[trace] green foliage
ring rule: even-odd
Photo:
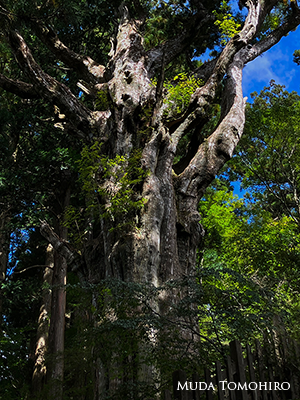
[[[259,95],[253,93],[253,104],[247,106],[245,132],[238,147],[237,154],[229,164],[233,167],[229,175],[231,179],[242,178],[242,186],[251,192],[252,199],[264,205],[274,218],[286,215],[293,218],[300,227],[299,204],[299,194],[300,186],[299,173],[300,157],[299,144],[300,138],[299,134],[300,124],[300,96],[295,92],[288,93],[283,86],[277,85],[272,80],[270,86],[265,88]]]
[[[272,13],[269,14],[267,20],[266,18],[266,23],[268,23],[270,31],[272,31],[279,27],[282,21],[281,22],[282,13],[279,13],[281,12],[277,10]]]
[[[146,51],[176,37],[180,30],[189,28],[189,19],[198,12],[201,7],[200,3],[192,1],[187,4],[185,1],[179,0],[166,1],[160,0],[154,0],[144,2],[144,7],[148,10],[149,16],[146,20],[143,29],[144,44]],[[213,49],[219,40],[219,33],[217,27],[210,19],[206,22],[202,21],[202,27],[201,31],[203,34],[196,32],[194,38],[191,39],[186,51],[190,59],[201,56],[207,49]],[[191,69],[191,63],[186,62],[185,53],[176,57],[168,67],[166,74],[166,78],[170,79],[179,72],[185,71],[189,72]],[[203,5],[210,14],[219,6],[219,1],[212,2],[207,0],[204,0]],[[197,61],[193,60],[192,64],[196,67]],[[201,34],[201,40],[198,39]]]
[[[82,190],[87,196],[89,202],[93,201],[97,188],[96,174],[98,173],[100,161],[101,153],[101,144],[97,140],[93,145],[89,146],[84,146],[81,152],[81,157],[77,163],[80,176],[79,179],[82,189]]]
[[[182,29],[184,26],[184,21],[188,14],[188,9],[184,6],[184,2],[175,0],[171,1],[155,0],[148,3],[150,7],[149,17],[145,23],[144,32],[144,43],[146,50],[158,45],[164,41],[175,36],[178,29]]]
[[[249,343],[256,338],[262,338],[262,332],[272,325],[272,316],[269,309],[270,303],[268,296],[250,276],[227,267],[225,262],[221,258],[216,250],[206,249],[202,262],[202,268],[200,274],[202,278],[201,282],[204,294],[203,301],[199,307],[199,312],[202,317],[200,321],[200,332],[207,337],[216,341],[220,348],[233,339],[237,338],[242,342]]]
[[[293,54],[293,61],[298,65],[300,65],[300,50],[295,50]]]
[[[63,225],[68,228],[68,234],[69,240],[73,245],[76,249],[80,249],[82,244],[84,240],[85,232],[83,227],[85,221],[83,213],[80,208],[70,205],[65,209],[64,216],[64,220]]]
[[[166,29],[168,22],[169,24],[168,18],[162,14],[159,15],[155,16],[153,16],[147,20],[147,24],[145,30],[145,37],[144,41],[145,47],[146,50],[158,45],[160,43],[166,38]]]
[[[12,56],[9,48],[8,47],[7,43],[5,42],[0,41],[0,54],[1,60],[0,67],[1,73],[5,73],[5,74],[9,73],[9,64],[12,59]]]
[[[189,76],[185,73],[180,73],[174,77],[173,80],[165,84],[164,86],[168,92],[168,96],[164,99],[165,107],[164,112],[168,117],[172,116],[173,117],[185,111],[189,104],[192,95],[198,87],[202,86],[203,82],[193,76]]]
[[[261,39],[266,37],[283,23],[285,19],[287,14],[287,10],[285,2],[284,1],[279,3],[278,3],[276,7],[268,14],[262,24],[260,31],[259,38]]]
[[[256,328],[249,326],[247,321],[242,322],[240,333],[247,329],[247,334],[249,338],[261,333],[262,325],[261,317],[266,325],[272,327],[274,315],[280,315],[286,326],[295,336],[299,336],[298,323],[296,319],[299,314],[299,303],[297,299],[299,295],[299,273],[298,268],[300,253],[298,230],[291,217],[283,216],[274,220],[271,214],[263,208],[262,203],[258,206],[246,199],[238,199],[224,188],[220,190],[208,192],[206,200],[201,203],[200,210],[203,217],[201,221],[207,234],[204,240],[202,258],[201,262],[204,267],[224,271],[232,271],[234,279],[241,277],[244,283],[232,286],[233,281],[224,275],[217,287],[228,292],[232,302],[224,307],[229,310],[236,301],[238,311],[235,315],[235,320],[243,321],[242,316],[248,316]]]
[[[247,106],[245,130],[237,154],[230,163],[232,168],[228,175],[232,178],[241,178],[242,186],[250,192],[245,197],[247,216],[246,221],[241,225],[242,229],[236,232],[226,250],[228,260],[240,270],[246,271],[250,274],[255,274],[263,282],[264,286],[273,292],[274,306],[281,315],[286,327],[295,337],[299,338],[298,322],[299,318],[299,259],[300,255],[299,238],[299,196],[300,184],[298,171],[300,161],[299,144],[299,135],[300,121],[299,117],[300,97],[294,92],[288,93],[283,87],[271,81],[270,86],[265,88],[260,94],[253,93],[253,103]]]
[[[220,6],[220,8],[218,11],[214,10],[213,13],[216,18],[214,23],[219,29],[221,33],[221,44],[224,45],[233,37],[240,31],[241,25],[238,21],[234,15],[230,14],[231,8],[227,2],[223,1]]]
[[[76,147],[79,143],[75,143],[53,127],[53,122],[47,118],[49,111],[53,111],[52,107],[40,101],[25,102],[13,95],[0,97],[0,116],[1,120],[0,135],[0,196],[10,210],[12,230],[23,227],[25,229],[39,224],[39,219],[45,219],[49,209],[59,214],[59,209],[54,210],[56,203],[54,198],[60,183],[60,179],[64,172],[73,170],[74,162],[78,156]]]
[[[249,343],[252,339],[262,337],[262,333],[272,326],[271,296],[254,280],[227,267],[215,251],[211,251],[195,275],[171,281],[160,287],[145,284],[109,279],[96,285],[73,283],[66,288],[71,310],[71,322],[67,329],[66,338],[66,391],[71,397],[78,389],[86,394],[93,386],[94,382],[90,372],[90,366],[96,363],[107,379],[119,378],[121,383],[117,393],[113,394],[108,389],[102,396],[106,399],[130,399],[132,391],[136,390],[134,398],[143,399],[158,392],[170,382],[172,370],[182,368],[189,374],[197,372],[201,378],[204,374],[203,366],[209,366],[218,359],[223,360],[227,353],[229,340],[238,338],[244,343]],[[147,384],[138,367],[140,363],[151,368],[156,367],[160,372],[160,377]]]
[[[94,103],[96,112],[97,111],[105,111],[109,109],[111,107],[112,103],[109,98],[109,93],[107,88],[104,88],[104,89],[97,92],[97,95]]]
[[[70,284],[67,288],[69,318],[67,322],[66,343],[65,398],[92,398],[96,380],[93,375],[96,366],[106,378],[122,378],[124,382],[118,394],[121,399],[154,397],[154,391],[162,389],[154,384],[150,387],[139,377],[138,363],[160,369],[163,381],[169,379],[171,370],[183,368],[190,372],[204,373],[202,367],[226,353],[228,340],[238,337],[245,341],[258,336],[268,327],[275,312],[280,312],[296,335],[300,313],[298,281],[299,245],[296,202],[284,176],[291,162],[297,162],[293,168],[297,182],[299,160],[297,131],[299,108],[278,99],[282,93],[276,89],[263,100],[257,99],[250,122],[253,126],[251,137],[260,132],[259,123],[271,121],[273,131],[280,129],[278,138],[267,129],[248,146],[251,164],[256,171],[245,175],[244,187],[258,185],[253,196],[259,207],[235,198],[224,189],[214,194],[209,194],[200,207],[207,234],[196,275],[169,283],[161,288],[117,281],[105,281],[98,285],[82,285],[69,273]],[[100,142],[85,146],[77,139],[53,128],[52,107],[39,100],[21,101],[12,95],[1,93],[0,110],[0,161],[1,165],[0,186],[1,205],[9,211],[10,229],[15,232],[29,232],[26,240],[18,241],[10,259],[12,268],[21,269],[44,262],[44,247],[42,239],[29,228],[43,219],[56,223],[65,219],[71,243],[80,248],[89,228],[88,222],[106,218],[112,228],[124,234],[138,225],[138,217],[145,203],[140,194],[142,184],[147,175],[140,165],[141,151],[134,151],[126,156],[104,156]],[[71,69],[66,69],[26,27],[25,23],[17,21],[19,15],[37,18],[54,27],[65,44],[81,54],[88,54],[101,63],[107,64],[111,36],[115,29],[116,15],[121,0],[106,1],[60,0],[31,2],[7,0],[6,4],[13,12],[11,17],[22,33],[42,68],[78,94],[77,78]],[[29,358],[35,338],[41,288],[41,270],[32,269],[27,275],[6,281],[1,289],[5,317],[1,332],[0,398],[25,399],[32,370]],[[187,75],[190,67],[185,59],[199,56],[219,43],[220,34],[223,45],[239,31],[239,19],[233,16],[228,5],[204,0],[203,4],[211,13],[215,9],[216,22],[208,21],[183,54],[167,67],[165,90],[168,94],[165,102],[166,117],[177,116],[187,109],[192,93],[203,83]],[[190,16],[196,13],[199,2],[155,1],[140,1],[150,13],[143,27],[146,50],[174,38]],[[18,71],[6,44],[0,41],[1,70],[6,76],[26,80]],[[61,194],[66,172],[80,178],[72,187],[71,206],[64,210]],[[141,112],[140,143],[151,132],[147,122],[152,114],[152,107],[146,107]],[[105,111],[111,106],[107,90],[98,91],[94,106],[96,110]],[[272,180],[255,181],[257,172],[262,173],[259,158],[264,156],[266,169],[274,172]],[[281,15],[273,13],[264,32],[274,30],[278,26]],[[287,199],[286,205],[291,205],[289,213],[283,214],[278,197]],[[159,315],[157,305],[164,296],[167,312]],[[270,212],[258,210],[263,201],[270,203]],[[281,146],[279,150],[266,151],[270,142]],[[211,119],[212,127],[216,123],[219,110],[215,110]],[[289,124],[282,122],[285,113],[291,117]],[[135,15],[137,11],[130,2],[130,14]],[[182,146],[189,142],[189,137],[185,137]],[[277,188],[272,195],[266,190]],[[281,177],[277,185],[274,175]]]
[[[132,227],[131,217],[139,212],[145,203],[145,200],[138,195],[136,189],[148,174],[140,167],[141,154],[141,150],[133,150],[130,156],[126,157],[117,155],[114,159],[104,158],[101,159],[101,164],[103,171],[103,178],[105,179],[106,185],[99,188],[98,193],[108,199],[103,216],[105,218],[109,218],[114,221],[120,221],[117,228],[124,228],[125,226]],[[111,186],[106,184],[109,180],[112,184]]]
[[[1,381],[0,390],[0,399],[11,400],[19,399],[24,400],[28,398],[29,388],[29,384],[31,377],[31,370],[28,361],[28,352],[29,350],[28,345],[24,340],[24,332],[11,329],[6,329],[5,331],[1,331],[0,336],[0,346],[1,350],[0,355],[0,377]]]
[[[5,315],[1,325],[0,336],[0,399],[11,400],[19,399],[24,400],[28,398],[32,371],[32,360],[28,356],[32,350],[31,346],[36,336],[37,319],[41,292],[36,278],[27,277],[19,280],[13,279],[7,280],[1,284],[1,288],[2,306],[5,311]]]
[[[220,190],[208,190],[207,199],[199,204],[199,208],[200,212],[203,217],[202,222],[207,229],[207,233],[205,239],[208,244],[217,246],[219,244],[215,242],[218,236],[228,235],[230,231],[237,231],[237,227],[240,221],[236,219],[235,211],[243,206],[243,200],[234,195],[225,188],[221,186]]]
[[[143,207],[145,203],[144,199],[140,196],[138,190],[141,184],[147,175],[147,172],[140,167],[141,154],[141,150],[133,150],[129,156],[122,156],[118,155],[114,158],[110,158],[101,154],[101,144],[96,142],[90,147],[85,146],[82,151],[80,161],[78,162],[80,178],[83,193],[87,196],[88,205],[87,212],[91,211],[100,218],[106,218],[113,222],[113,229],[132,229],[136,223],[135,217]]]
[[[114,398],[130,398],[131,393],[135,388],[137,400],[148,397],[145,393],[153,393],[154,387],[147,386],[143,379],[138,379],[140,357],[149,357],[151,343],[146,333],[147,329],[145,324],[149,323],[151,311],[148,303],[143,305],[142,299],[146,300],[145,295],[146,289],[141,285],[112,280],[104,281],[98,285],[85,285],[77,284],[67,285],[68,296],[71,300],[71,308],[72,312],[71,323],[66,333],[66,396],[71,398],[75,393],[89,393],[95,383],[93,376],[90,372],[92,365],[97,364],[107,379],[123,379],[124,383],[119,389]],[[110,391],[104,391],[101,398],[110,399]],[[76,368],[76,375],[74,375],[74,364]],[[142,346],[144,353],[139,353]]]

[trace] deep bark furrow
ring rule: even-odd
[[[178,256],[176,228],[177,218],[175,193],[172,178],[172,170],[174,154],[170,145],[170,143],[166,143],[162,148],[160,153],[158,156],[158,160],[155,173],[160,182],[160,194],[164,202],[164,211],[161,223],[161,232],[160,230],[161,242],[160,248],[161,256],[161,265],[159,271],[160,284],[170,279],[178,278],[183,271],[181,271]]]

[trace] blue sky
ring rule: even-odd
[[[300,48],[300,27],[295,32],[291,32],[287,37],[282,38],[280,42],[268,51],[247,65],[244,70],[243,83],[243,88],[244,96],[247,96],[250,100],[250,94],[254,91],[260,92],[263,88],[263,87],[268,85],[271,79],[274,79],[276,83],[285,85],[287,90],[290,91],[294,90],[300,93],[300,66],[297,66],[293,61],[293,51]]]

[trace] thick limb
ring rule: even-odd
[[[62,43],[55,31],[49,26],[45,26],[42,22],[37,20],[33,20],[31,24],[32,28],[39,38],[56,57],[60,60],[64,62],[64,64],[75,70],[79,77],[87,81],[96,84],[105,82],[104,75],[105,71],[105,67],[99,64],[88,56],[84,56],[77,53],[72,50]]]

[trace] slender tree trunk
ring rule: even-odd
[[[50,366],[47,379],[50,385],[50,399],[60,400],[63,396],[64,364],[65,323],[66,303],[67,264],[65,258],[54,249],[54,265],[52,281],[51,317],[50,321],[49,342]],[[66,241],[68,237],[68,229],[64,225],[64,213],[69,205],[71,192],[71,183],[68,171],[66,171],[66,175],[62,179],[60,188],[57,195],[57,202],[59,211],[60,211],[57,230],[60,240]]]
[[[51,318],[49,336],[49,352],[51,356],[50,363],[49,379],[50,387],[50,399],[61,399],[63,394],[64,361],[64,345],[65,323],[66,299],[66,281],[67,265],[65,259],[56,253],[54,256],[54,266],[52,284]]]
[[[52,245],[49,244],[46,251],[46,258],[45,263],[48,267],[45,268],[43,278],[43,283],[45,286],[43,293],[43,303],[40,309],[40,314],[38,322],[37,336],[37,340],[35,354],[35,362],[32,383],[32,390],[34,395],[39,396],[46,382],[46,375],[47,371],[45,359],[48,350],[49,332],[49,326],[51,310],[51,298],[52,296],[51,291],[52,279],[54,264],[54,251]]]

